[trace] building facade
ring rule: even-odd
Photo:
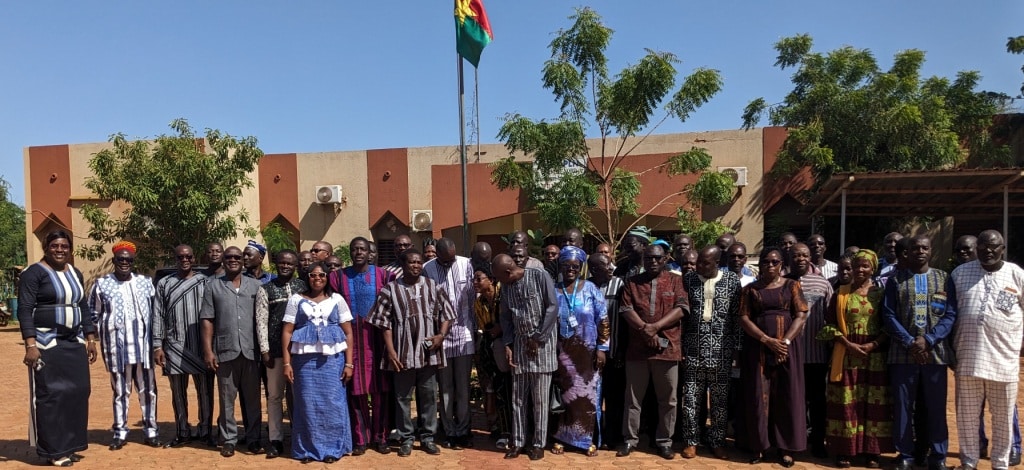
[[[410,234],[417,246],[424,239],[448,236],[462,243],[462,210],[459,147],[452,146],[309,153],[266,154],[251,176],[254,186],[245,190],[236,207],[246,209],[257,230],[275,221],[295,234],[296,245],[305,250],[321,238],[339,246],[360,235],[378,242],[383,260],[390,256],[391,241],[400,234]],[[697,146],[706,148],[713,157],[712,166],[746,168],[747,185],[739,186],[731,203],[720,207],[703,207],[703,220],[722,219],[754,253],[761,248],[766,214],[775,207],[786,208],[780,217],[795,216],[796,198],[811,182],[809,173],[768,184],[763,176],[772,165],[787,133],[782,128],[770,127],[750,130],[718,131],[648,136],[624,161],[624,168],[635,171],[647,170],[664,161],[666,157]],[[25,149],[27,253],[30,260],[42,258],[41,241],[49,231],[63,227],[83,242],[88,228],[78,209],[91,202],[118,212],[124,208],[114,201],[101,201],[84,186],[91,157],[110,144],[96,143],[29,147]],[[469,202],[470,242],[489,241],[498,250],[505,248],[501,237],[513,230],[538,227],[537,216],[526,208],[525,199],[518,191],[500,191],[490,183],[491,163],[510,154],[502,144],[491,144],[471,149],[467,169]],[[675,197],[654,208],[655,203],[697,179],[692,174],[672,177],[663,172],[649,171],[641,175],[640,213],[652,211],[639,222],[657,232],[676,232],[676,207],[688,205],[685,197]],[[103,263],[79,260],[76,264],[89,279],[110,270]],[[341,187],[337,202],[322,203],[317,199],[318,187]],[[595,212],[594,221],[598,227],[604,226],[603,217]],[[230,244],[244,244],[244,239],[226,240]],[[597,150],[600,142],[592,140],[591,147]]]

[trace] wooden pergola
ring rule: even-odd
[[[963,169],[850,173],[835,174],[805,205],[802,211],[812,216],[840,216],[840,246],[845,246],[846,216],[884,217],[945,216],[1002,217],[1004,239],[1009,240],[1009,215],[1011,210],[1019,212],[1024,208],[1024,168],[1009,168],[1005,169]]]

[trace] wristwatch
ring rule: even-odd
[[[787,346],[791,344],[791,341],[787,338],[785,338],[781,341]]]

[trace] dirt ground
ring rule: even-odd
[[[710,452],[702,448],[698,449],[699,457],[692,460],[685,460],[678,456],[672,461],[663,460],[647,450],[645,445],[628,458],[616,458],[613,451],[601,451],[597,457],[589,458],[577,453],[558,455],[547,454],[543,460],[531,463],[524,454],[515,460],[503,460],[503,451],[498,451],[480,425],[484,420],[479,411],[474,411],[476,448],[458,451],[443,449],[441,456],[429,456],[415,448],[410,458],[398,458],[395,453],[381,455],[372,450],[359,457],[349,456],[332,465],[317,463],[304,465],[288,458],[266,459],[264,455],[248,455],[239,451],[233,458],[222,458],[216,450],[196,444],[174,449],[154,449],[142,445],[137,402],[133,403],[128,415],[132,426],[127,445],[120,451],[113,452],[106,449],[112,436],[109,430],[112,420],[111,394],[108,376],[99,361],[91,367],[92,391],[90,398],[89,449],[81,453],[86,457],[75,468],[231,468],[309,468],[358,466],[362,468],[378,468],[397,467],[422,469],[487,468],[519,468],[525,466],[533,468],[601,470],[627,468],[666,468],[684,466],[695,469],[751,469],[746,454],[730,448],[730,460],[724,461],[706,457]],[[27,372],[22,362],[24,348],[16,324],[0,329],[0,381],[3,385],[0,406],[0,470],[15,469],[46,464],[27,443],[28,403]],[[158,414],[161,440],[173,438],[174,426],[167,378],[158,377],[160,400]],[[951,466],[958,464],[958,444],[953,399],[953,380],[951,375],[947,416],[950,432],[950,457],[947,462]],[[796,468],[831,468],[831,461],[813,459],[809,454],[797,457]],[[986,470],[992,468],[988,460],[983,460],[978,468]],[[757,466],[783,468],[777,464],[763,463]],[[1017,404],[1024,405],[1020,395]]]

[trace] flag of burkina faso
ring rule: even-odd
[[[481,0],[455,0],[455,13],[457,52],[474,66],[478,67],[479,59],[484,48],[491,42],[493,35],[486,13]]]

